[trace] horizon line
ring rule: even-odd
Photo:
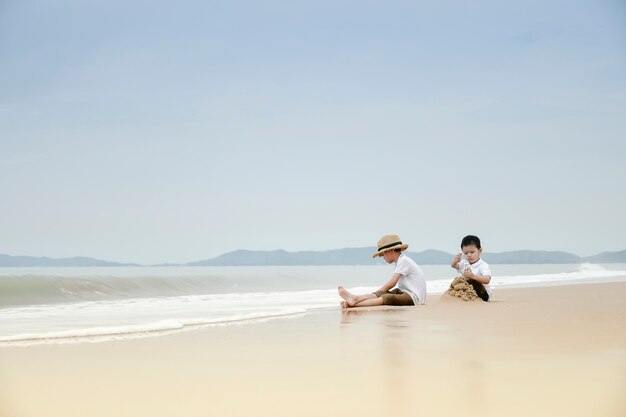
[[[164,266],[166,265],[177,266],[206,261],[218,258],[225,255],[240,251],[265,253],[278,252],[294,253],[309,252],[315,253],[354,249],[362,249],[377,248],[374,246],[365,246],[361,247],[347,247],[334,249],[318,250],[301,250],[291,251],[283,249],[262,250],[246,249],[238,249],[222,253],[216,256],[185,262],[170,262],[166,261],[154,263],[141,263],[130,261],[116,261],[108,259],[98,258],[92,256],[78,255],[58,257],[31,255],[12,255],[5,253],[0,253],[0,255],[16,258],[20,257],[37,258],[43,258],[53,260],[59,260],[81,258],[127,265],[130,266]],[[516,249],[497,252],[495,251],[486,251],[483,253],[500,254],[518,252],[557,252],[576,256],[580,258],[587,258],[606,253],[614,253],[626,251],[626,249],[616,250],[604,250],[589,256],[583,256],[562,250],[528,249]],[[417,251],[406,250],[407,253],[422,253],[428,251],[435,251],[453,255],[454,253],[438,249],[430,248]]]

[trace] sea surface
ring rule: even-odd
[[[78,267],[0,268],[0,346],[59,343],[95,342],[125,338],[153,336],[206,326],[250,325],[257,321],[304,314],[317,309],[338,308],[337,285],[343,285],[353,293],[368,293],[377,289],[392,276],[393,265],[369,266],[209,267]],[[491,283],[496,298],[499,287],[556,285],[567,282],[574,283],[605,282],[626,280],[626,264],[549,264],[543,265],[491,265],[494,276]],[[435,300],[447,287],[456,274],[449,266],[441,265],[422,267],[426,277],[430,299]]]

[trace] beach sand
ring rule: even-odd
[[[108,342],[0,348],[0,417],[242,416],[553,416],[558,415],[594,417],[626,415],[626,282],[496,290],[492,303],[470,302],[430,295],[426,306],[320,311],[301,316],[246,324],[204,328],[165,336]]]

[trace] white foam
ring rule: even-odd
[[[340,300],[336,288],[316,290],[294,291],[257,292],[197,295],[74,302],[63,304],[33,305],[0,309],[0,346],[42,343],[70,343],[152,336],[205,326],[230,325],[297,315],[321,308],[337,308]],[[552,285],[567,282],[595,282],[626,279],[626,271],[609,271],[597,265],[583,264],[571,272],[525,275],[494,276],[491,283],[493,287]],[[427,281],[428,293],[432,295],[445,292],[452,278],[452,273],[450,278]],[[361,294],[374,292],[378,286],[347,287],[353,293]]]
[[[296,292],[239,293],[109,301],[95,301],[65,304],[43,305],[0,309],[0,345],[13,342],[26,342],[111,336],[135,335],[177,330],[195,326],[224,324],[288,316],[304,313],[311,310],[337,306],[336,290],[315,290]]]
[[[89,338],[97,341],[119,339],[124,336],[143,337],[153,333],[163,333],[188,328],[211,325],[220,325],[274,318],[303,314],[306,310],[293,308],[295,309],[283,309],[278,312],[261,312],[216,318],[196,318],[180,320],[172,319],[143,324],[120,326],[96,327],[38,333],[26,333],[10,336],[0,337],[0,343],[9,344],[13,342],[24,342],[20,345],[42,342],[58,342],[59,340],[70,343],[81,341],[75,339]]]
[[[568,272],[548,274],[522,275],[498,276],[493,276],[490,283],[492,288],[519,286],[526,286],[549,285],[557,283],[574,282],[585,280],[610,280],[621,277],[626,277],[626,271],[609,271],[598,265],[586,263],[576,268],[575,272]],[[428,294],[434,294],[446,292],[450,282],[449,278],[444,280],[428,281],[427,284]]]
[[[589,263],[584,263],[577,267],[577,272],[586,273],[598,274],[602,274],[608,272],[605,268],[600,265]]]

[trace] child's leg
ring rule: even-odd
[[[361,301],[356,304],[353,305],[349,305],[347,301],[342,301],[340,304],[342,308],[343,309],[372,306],[377,306],[384,305],[384,301],[382,297],[378,297],[376,298],[371,298],[364,300]]]
[[[346,302],[348,306],[368,306],[383,305],[382,298],[374,294],[354,295],[341,286],[339,286],[338,289],[339,294]]]
[[[365,299],[351,306],[352,307],[362,307],[375,306],[379,306],[384,304],[383,299],[382,297],[376,297],[373,293],[372,295],[376,298],[371,298]]]
[[[342,286],[338,286],[338,292],[341,298],[343,298],[349,306],[352,306],[359,302],[361,302],[370,298],[374,298],[377,296],[373,294],[354,295],[348,291]]]
[[[468,279],[468,281],[472,286],[476,292],[479,297],[480,298],[484,301],[488,301],[489,297],[488,293],[483,284],[477,281],[472,279]]]

